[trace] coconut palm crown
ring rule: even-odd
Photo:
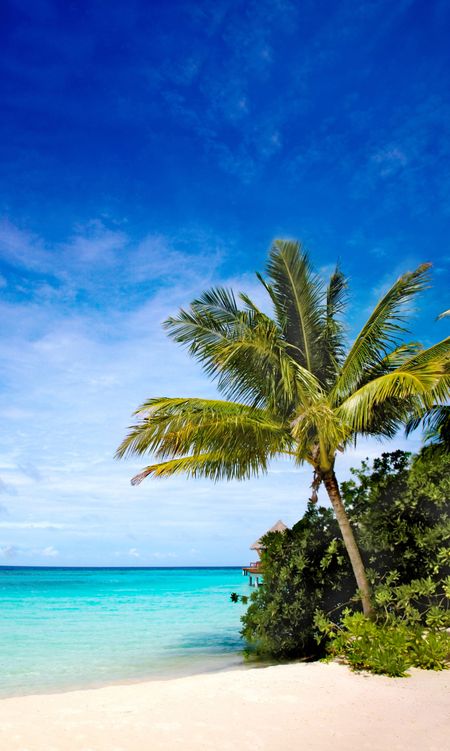
[[[147,400],[136,412],[138,420],[117,450],[117,456],[152,454],[157,460],[131,480],[135,485],[148,476],[163,477],[181,473],[214,479],[245,479],[267,470],[270,460],[286,454],[297,464],[308,462],[313,469],[312,500],[323,482],[335,513],[354,572],[366,616],[373,614],[370,590],[361,557],[344,508],[334,470],[337,453],[354,444],[359,436],[393,437],[406,421],[423,416],[433,405],[445,403],[450,393],[450,337],[424,350],[420,343],[404,343],[407,310],[410,300],[428,285],[429,263],[401,276],[381,299],[351,345],[347,346],[342,318],[347,302],[347,279],[337,267],[326,285],[312,269],[306,252],[294,241],[275,240],[270,253],[265,276],[257,275],[266,292],[273,313],[269,317],[247,295],[222,288],[212,288],[164,324],[171,338],[185,346],[215,382],[224,400],[158,397]]]

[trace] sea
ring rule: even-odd
[[[0,570],[0,697],[52,692],[221,670],[243,664],[244,644],[240,636],[240,618],[246,607],[230,601],[230,593],[250,594],[250,587],[240,568],[95,568],[16,567],[2,566]]]

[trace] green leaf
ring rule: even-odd
[[[423,264],[414,271],[406,273],[398,279],[380,301],[357,337],[346,358],[332,393],[332,401],[338,404],[364,383],[367,372],[378,366],[390,351],[398,346],[400,337],[407,331],[404,326],[405,316],[403,310],[412,297],[425,289],[428,285],[430,264]]]

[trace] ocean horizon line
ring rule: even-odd
[[[31,569],[54,570],[85,570],[89,569],[106,570],[197,570],[212,570],[241,569],[243,564],[229,565],[213,565],[191,566],[137,566],[123,565],[119,566],[97,565],[75,565],[71,566],[49,565],[32,565],[20,564],[16,565],[0,564],[0,570]]]

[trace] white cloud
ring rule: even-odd
[[[5,558],[14,558],[18,556],[20,552],[19,548],[14,545],[9,544],[5,545],[1,545],[0,548],[0,554]]]
[[[59,555],[59,551],[55,548],[52,546],[46,546],[42,551],[42,555],[46,557],[56,557]]]
[[[100,265],[104,268],[114,266],[119,262],[121,253],[127,248],[128,239],[125,233],[117,228],[111,229],[105,226],[101,221],[95,220],[84,226],[79,227],[67,243],[62,245],[62,249],[66,256],[68,261],[80,265],[86,264],[91,265]]]
[[[33,463],[29,462],[25,462],[24,464],[18,465],[18,469],[27,477],[37,482],[42,481],[42,476],[39,470]]]
[[[130,548],[128,551],[128,555],[131,557],[136,558],[140,558],[140,554],[138,549],[136,548]]]
[[[38,269],[47,268],[51,263],[51,256],[45,248],[43,241],[38,237],[27,231],[24,231],[7,220],[3,220],[0,224],[0,249],[2,257],[10,263],[22,267],[34,269]]]
[[[157,560],[175,559],[178,557],[176,553],[172,551],[161,552],[157,551],[151,554],[151,557]]]
[[[68,525],[60,523],[55,523],[47,521],[16,521],[18,522],[10,521],[2,521],[0,524],[0,529],[19,530],[29,530],[33,529],[40,530],[58,530],[67,529]]]
[[[376,152],[372,157],[372,161],[378,165],[379,169],[379,174],[383,177],[392,175],[404,167],[408,164],[408,158],[402,149],[396,146],[390,146]]]
[[[15,495],[17,491],[16,490],[14,486],[10,484],[4,482],[2,478],[0,476],[0,494]]]

